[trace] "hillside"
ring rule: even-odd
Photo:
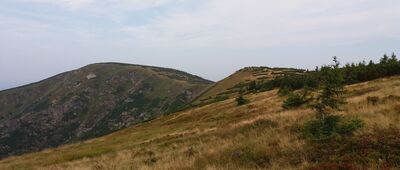
[[[103,63],[89,65],[79,69],[63,73],[36,83],[0,92],[0,158],[6,156],[44,149],[50,147],[100,136],[134,124],[150,120],[161,115],[176,111],[191,101],[209,86],[212,82],[190,74],[172,69],[115,63]]]
[[[230,99],[168,115],[101,137],[94,139],[26,155],[7,158],[0,161],[0,169],[326,169],[340,167],[347,169],[374,169],[394,167],[400,168],[400,130],[400,77],[396,76],[347,86],[347,92],[344,97],[347,102],[340,111],[335,111],[334,114],[360,118],[366,125],[350,138],[338,138],[332,141],[319,144],[303,138],[300,129],[304,122],[311,119],[314,115],[313,111],[304,107],[292,110],[285,110],[281,107],[284,97],[277,95],[277,90],[244,95],[251,103],[238,107],[234,99]],[[372,96],[380,99],[373,103],[368,102],[367,98]]]
[[[266,82],[276,77],[281,76],[287,74],[300,74],[304,72],[304,70],[295,69],[291,68],[280,68],[258,67],[246,67],[236,72],[224,79],[214,84],[214,85],[207,89],[207,91],[198,97],[193,103],[195,105],[202,105],[213,102],[218,101],[226,100],[226,99],[238,96],[241,90],[245,90],[251,82],[260,83]]]

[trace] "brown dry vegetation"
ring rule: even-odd
[[[234,87],[236,85],[241,82],[247,82],[245,81],[255,80],[256,78],[251,72],[247,71],[242,71],[242,70],[235,73],[221,81],[215,84],[211,87],[195,101],[195,103],[199,103],[199,102],[208,100],[212,98],[213,97],[218,96],[218,94],[226,92],[230,89]]]
[[[239,96],[240,91],[246,89],[251,81],[256,82],[263,82],[268,81],[278,76],[282,76],[282,75],[291,73],[292,74],[296,73],[298,74],[302,74],[304,70],[300,70],[288,68],[279,68],[257,67],[247,67],[238,71],[226,78],[216,83],[210,87],[191,104],[198,105],[204,105],[218,101],[221,101],[229,98],[233,98]]]
[[[333,169],[337,168],[354,169],[400,168],[400,147],[398,131],[400,127],[400,92],[400,77],[392,77],[354,85],[347,87],[346,99],[347,103],[337,114],[358,117],[364,121],[365,126],[348,139],[339,139],[329,143],[317,144],[303,138],[301,132],[301,125],[314,116],[312,110],[305,108],[293,110],[285,110],[281,108],[283,98],[279,97],[276,90],[267,92],[245,95],[250,100],[249,104],[237,107],[234,99],[232,99],[177,113],[119,131],[115,133],[96,139],[30,154],[8,158],[0,161],[0,169],[310,169]],[[392,152],[385,153],[387,158],[380,158],[381,151],[373,145],[377,141],[386,144]],[[379,97],[378,101],[374,104],[367,101],[367,97]],[[359,146],[360,141],[367,141],[365,145]],[[356,160],[354,156],[359,156],[361,160]]]

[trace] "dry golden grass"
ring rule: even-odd
[[[205,100],[211,97],[215,97],[216,96],[220,93],[225,92],[236,85],[241,82],[247,82],[245,81],[255,80],[256,78],[251,72],[247,71],[239,71],[224,79],[220,81],[213,86],[211,87],[194,102],[200,102],[201,100]]]
[[[150,169],[266,169],[305,169],[314,163],[307,159],[306,141],[301,137],[298,128],[307,120],[313,117],[312,110],[305,108],[293,110],[285,110],[281,109],[282,98],[276,95],[277,90],[244,96],[252,102],[246,105],[237,107],[234,99],[228,100],[181,112],[128,128],[100,138],[47,150],[41,152],[12,157],[0,161],[0,169],[141,169],[145,170]],[[335,113],[359,117],[365,122],[366,126],[357,132],[358,135],[372,132],[377,129],[400,128],[400,101],[388,99],[388,96],[400,96],[400,77],[393,77],[349,86],[346,96],[347,103],[342,110]],[[375,96],[380,98],[380,102],[374,106],[366,101],[367,96]]]

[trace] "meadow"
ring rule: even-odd
[[[0,169],[327,169],[332,168],[363,169],[400,168],[400,162],[400,100],[400,77],[396,76],[347,86],[345,96],[346,104],[338,111],[333,114],[360,118],[366,124],[352,136],[323,143],[317,143],[304,138],[301,131],[304,122],[313,118],[315,114],[310,108],[304,107],[292,110],[286,110],[281,107],[284,97],[279,96],[277,90],[244,95],[251,102],[242,106],[237,106],[235,100],[231,99],[175,113],[98,138],[52,149],[48,149],[41,152],[11,157],[0,161]],[[366,99],[373,96],[378,100],[372,103]]]

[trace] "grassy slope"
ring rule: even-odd
[[[223,96],[229,98],[236,97],[239,93],[240,87],[234,87],[240,84],[246,85],[252,81],[260,82],[269,80],[279,75],[286,73],[295,73],[302,72],[302,70],[293,69],[287,68],[279,68],[257,67],[247,67],[238,71],[226,78],[218,82],[211,87],[194,101],[194,104],[206,103],[208,102],[212,103],[212,100],[218,101],[214,99]]]
[[[83,142],[16,157],[11,157],[0,161],[0,169],[141,169],[182,169],[197,168],[218,169],[222,168],[235,169],[261,168],[266,167],[273,169],[296,169],[308,167],[314,163],[309,160],[310,151],[306,149],[307,143],[300,135],[297,128],[305,121],[310,119],[313,115],[311,110],[304,108],[289,111],[281,109],[282,98],[276,95],[276,90],[262,93],[246,95],[252,103],[243,106],[237,107],[232,99],[181,112],[128,128],[103,137]],[[400,129],[400,102],[396,100],[391,100],[374,105],[368,104],[366,100],[367,96],[377,96],[382,98],[391,95],[400,96],[400,77],[393,77],[349,86],[346,96],[347,103],[342,111],[335,113],[358,116],[367,124],[364,128],[357,132],[356,136],[373,133],[381,129]]]

